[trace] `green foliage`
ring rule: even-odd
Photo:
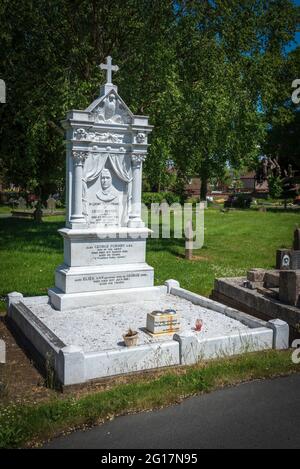
[[[174,193],[172,192],[144,192],[142,196],[142,202],[148,207],[155,203],[161,204],[164,200],[165,201],[170,205],[174,203],[180,203],[180,197]]]
[[[201,198],[204,198],[208,178],[222,175],[226,163],[230,162],[232,168],[244,165],[250,166],[254,165],[259,153],[258,145],[264,141],[268,125],[266,110],[276,95],[276,87],[279,68],[285,71],[286,63],[283,48],[287,41],[292,40],[297,22],[297,8],[289,1],[280,1],[270,2],[256,1],[242,2],[235,0],[220,2],[180,2],[178,49],[181,53],[180,74],[183,83],[182,120],[174,150],[177,164],[184,170],[188,165],[188,173],[200,174],[203,184]]]
[[[269,124],[267,136],[263,146],[263,150],[266,155],[271,156],[278,155],[281,167],[287,169],[289,164],[292,164],[293,168],[300,170],[300,143],[299,139],[300,127],[300,121],[299,104],[293,103],[291,97],[296,88],[292,88],[292,82],[299,77],[300,61],[300,48],[298,47],[287,55],[277,70],[277,76],[276,85],[274,89],[275,94],[266,109],[266,113]]]
[[[282,196],[283,192],[282,182],[279,176],[269,176],[268,181],[269,189],[269,193],[272,199],[273,198],[279,198]]]
[[[284,46],[293,38],[297,25],[299,9],[289,0],[276,0],[268,3],[263,0],[209,2],[177,0],[176,5],[170,0],[150,0],[137,0],[93,1],[47,0],[31,1],[3,0],[0,5],[0,75],[7,84],[7,104],[0,106],[0,166],[7,180],[39,192],[52,193],[53,184],[62,188],[65,175],[63,132],[60,122],[70,108],[84,108],[97,96],[100,83],[104,81],[103,73],[97,66],[110,53],[121,68],[114,78],[124,99],[135,114],[149,114],[154,127],[149,154],[145,164],[145,171],[152,190],[161,190],[170,184],[170,175],[166,170],[166,161],[171,158],[176,162],[178,178],[176,190],[180,194],[187,179],[197,173],[201,176],[205,193],[206,181],[212,177],[219,177],[228,161],[234,167],[254,165],[258,153],[257,144],[264,142],[268,125],[291,121],[289,109],[276,112],[276,103],[283,101],[282,84],[293,59],[283,54]]]
[[[199,197],[195,196],[191,196],[193,197],[188,197],[185,202],[188,203],[195,204],[199,203]]]

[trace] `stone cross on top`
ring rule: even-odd
[[[112,60],[111,56],[108,56],[106,59],[106,64],[100,64],[100,68],[107,71],[107,84],[112,84],[112,71],[117,72],[119,69],[120,68],[116,65],[112,65]]]

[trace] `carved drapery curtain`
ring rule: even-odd
[[[128,211],[131,198],[131,184],[132,180],[131,171],[131,167],[129,158],[125,158],[125,154],[114,154],[106,153],[104,154],[91,154],[85,162],[83,170],[83,176],[82,180],[83,184],[83,212],[86,217],[88,216],[87,203],[87,193],[88,183],[96,180],[100,176],[101,172],[104,168],[107,161],[109,161],[113,170],[119,179],[128,184],[127,197]]]

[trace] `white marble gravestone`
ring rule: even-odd
[[[49,290],[50,301],[57,310],[84,305],[84,295],[89,294],[89,305],[93,295],[97,305],[99,298],[99,293],[108,290],[149,287],[153,287],[153,269],[145,263],[146,238],[149,232],[142,221],[141,212],[142,163],[146,159],[148,144],[148,135],[152,129],[146,116],[133,115],[119,95],[116,86],[111,83],[112,71],[117,71],[118,67],[112,66],[110,56],[100,67],[107,70],[107,82],[100,90],[100,96],[86,109],[69,111],[63,123],[66,133],[67,195],[66,228],[59,230],[64,239],[64,263],[57,268],[55,276],[55,288]]]
[[[169,280],[163,285],[153,287],[153,270],[145,261],[146,238],[149,232],[141,220],[141,199],[142,165],[147,153],[147,139],[151,128],[146,117],[133,115],[117,93],[117,88],[111,82],[111,72],[117,70],[109,58],[102,68],[107,69],[107,83],[101,88],[100,95],[85,111],[71,110],[63,123],[66,133],[67,159],[67,212],[65,228],[59,230],[64,239],[64,262],[56,269],[55,287],[49,290],[49,296],[25,297],[19,292],[11,292],[7,298],[7,315],[13,326],[32,346],[29,350],[38,361],[43,357],[46,363],[51,359],[58,381],[64,385],[72,385],[104,377],[166,366],[195,363],[199,360],[245,352],[245,346],[248,351],[288,347],[288,326],[284,323],[270,325],[182,288],[176,280]],[[133,347],[123,347],[123,335],[129,327],[139,332],[139,343]],[[195,332],[192,327],[200,317],[204,325],[201,333]],[[153,311],[163,311],[163,315],[148,315]],[[147,326],[152,335],[145,328],[147,315]]]

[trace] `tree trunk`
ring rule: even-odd
[[[200,201],[205,201],[206,199],[207,192],[208,186],[208,178],[206,173],[205,172],[201,172],[199,176],[200,176],[201,183],[200,194]]]
[[[207,192],[208,188],[209,174],[209,161],[208,152],[204,152],[205,156],[203,160],[201,162],[199,166],[199,175],[201,183],[200,192],[200,201],[206,201]]]

